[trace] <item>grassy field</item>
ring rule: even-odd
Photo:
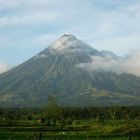
[[[58,108],[54,108],[50,107],[52,108],[47,110],[37,109],[1,109],[0,114],[0,140],[140,140],[140,107],[131,107],[125,108],[127,107],[99,108]],[[41,122],[39,118],[43,118]]]
[[[56,133],[43,133],[41,134],[42,136],[42,140],[140,140],[140,137],[138,136],[132,136],[131,138],[128,136],[111,135],[91,135],[90,133],[90,135],[83,133],[85,134],[81,133],[73,134],[75,132],[62,133],[64,132],[56,132],[58,133],[54,132]],[[35,138],[34,139],[34,134],[32,133],[4,133],[6,134],[2,133],[4,134],[0,134],[0,140],[34,140]],[[38,140],[40,139],[36,137],[36,140]],[[40,133],[38,133],[39,136]]]
[[[48,126],[45,124],[39,124],[35,121],[24,121],[19,120],[21,121],[16,121],[12,122],[12,125],[9,125],[9,122],[5,121],[1,121],[0,124],[0,140],[39,140],[38,136],[41,134],[42,139],[40,140],[140,140],[140,121],[129,120],[115,120],[115,122],[110,121],[112,120],[107,120],[101,123],[98,123],[94,120],[74,120],[73,124],[69,125],[62,126],[58,125],[52,126]],[[79,124],[75,124],[76,121],[79,121]],[[34,139],[34,137],[35,136],[38,138]]]

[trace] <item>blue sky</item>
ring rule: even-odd
[[[0,0],[0,68],[5,68],[5,66],[11,65],[15,66],[23,62],[31,57],[46,47],[62,35],[63,33],[68,32],[74,35],[78,38],[83,40],[97,49],[102,50],[110,50],[120,55],[125,55],[134,50],[139,50],[140,46],[140,0],[37,0]]]

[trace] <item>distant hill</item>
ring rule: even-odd
[[[112,72],[96,71],[90,71],[80,68],[79,64],[87,63],[91,63],[91,56],[107,57],[105,56],[114,57],[116,60],[116,55],[110,52],[103,51],[101,52],[93,48],[84,42],[81,41],[72,35],[68,34],[64,34],[63,36],[56,41],[46,49],[36,55],[24,63],[5,73],[0,75],[0,107],[4,107],[8,106],[13,107],[38,107],[46,105],[47,101],[48,95],[52,94],[58,101],[61,105],[78,106],[94,106],[117,105],[140,105],[140,78],[130,74],[125,73],[123,74],[117,74]]]

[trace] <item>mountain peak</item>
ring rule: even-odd
[[[102,54],[97,50],[92,47],[86,43],[78,39],[73,35],[68,33],[65,33],[51,45],[50,46],[48,49],[53,53],[65,54],[70,53],[82,53],[86,54],[84,53],[91,55],[89,54],[100,55]],[[46,49],[45,52],[47,51]],[[44,54],[44,51],[43,52]]]
[[[50,47],[50,49],[57,51],[62,51],[70,49],[75,48],[78,46],[80,46],[78,45],[82,42],[81,41],[77,39],[74,35],[68,33],[64,33],[61,37],[54,42]]]
[[[72,39],[76,39],[77,41],[77,38],[73,35],[69,33],[65,33],[60,37],[63,38]]]

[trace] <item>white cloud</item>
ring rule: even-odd
[[[18,8],[16,9],[20,8],[18,9],[24,9],[26,6],[26,8],[29,7],[31,8],[33,6],[44,6],[45,4],[45,6],[49,5],[49,6],[53,4],[55,2],[56,4],[55,0],[41,0],[37,1],[33,0],[9,0],[3,1],[5,0],[0,0],[0,8],[3,10],[10,8],[15,8],[13,9]]]
[[[86,63],[82,63],[78,66],[80,67],[86,69],[84,70],[93,71],[102,71],[109,72],[109,71],[117,73],[117,74],[126,73],[134,74],[135,75],[140,76],[140,51],[136,51],[138,52],[133,52],[128,56],[124,58],[120,58],[116,59],[109,57],[105,57],[93,56],[92,58],[92,62]]]
[[[0,74],[1,74],[11,69],[12,67],[5,63],[1,62],[0,63]]]
[[[18,2],[15,0],[5,0],[7,1],[3,0],[0,0],[0,9],[2,10],[10,8],[14,8],[18,6]]]
[[[24,14],[13,16],[9,16],[1,17],[0,20],[0,26],[14,26],[21,25],[19,26],[32,25],[47,24],[49,24],[58,20],[63,17],[63,14],[60,12],[53,12],[47,11],[31,12],[30,10],[30,13],[26,12],[22,13]]]

